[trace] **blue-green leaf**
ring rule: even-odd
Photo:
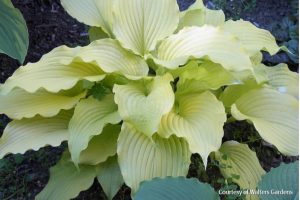
[[[27,52],[29,44],[28,33],[26,23],[20,11],[14,7],[10,0],[1,0],[0,3],[0,53],[4,53],[13,58],[17,59],[20,63],[24,62]]]
[[[298,182],[299,176],[298,170],[299,172],[299,163],[297,160],[296,162],[289,164],[282,164],[278,167],[273,169],[268,173],[261,178],[263,179],[259,182],[258,187],[258,189],[262,191],[268,191],[265,193],[270,193],[268,194],[261,193],[260,198],[262,200],[295,200],[299,199],[299,186]],[[278,194],[278,192],[281,192],[286,194]]]
[[[173,177],[168,177],[164,179],[156,178],[150,181],[143,182],[140,187],[140,190],[136,194],[134,199],[137,200],[214,200],[219,199],[218,195],[213,189],[210,185],[199,182],[196,178],[188,179],[183,177],[171,178]]]

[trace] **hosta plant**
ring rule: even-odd
[[[262,51],[267,51],[272,55],[280,50],[273,36],[268,31],[258,28],[245,20],[226,21],[223,12],[207,9],[200,0],[196,1],[188,10],[180,12],[176,0],[61,0],[65,10],[79,21],[91,26],[90,33],[92,42],[88,46],[72,48],[61,46],[43,56],[39,62],[22,66],[0,87],[0,113],[4,113],[13,120],[6,128],[0,141],[0,158],[9,153],[23,153],[30,149],[37,150],[46,145],[58,146],[64,141],[68,141],[68,148],[57,165],[50,169],[50,180],[42,192],[37,195],[36,199],[70,199],[76,197],[80,191],[88,189],[96,177],[108,198],[112,199],[123,183],[130,187],[133,197],[137,192],[141,182],[157,178],[186,176],[189,168],[191,153],[197,153],[202,157],[203,163],[207,167],[208,157],[220,163],[220,170],[225,178],[231,178],[243,189],[255,189],[264,172],[255,154],[248,146],[237,141],[228,141],[222,144],[223,127],[227,120],[245,120],[253,124],[263,139],[274,146],[284,155],[298,156],[298,75],[290,71],[284,63],[270,68],[262,64]],[[257,199],[257,195],[246,198]],[[204,196],[206,189],[201,190]]]

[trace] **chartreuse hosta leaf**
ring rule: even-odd
[[[42,57],[40,61],[36,63],[30,63],[25,66],[20,67],[5,83],[0,89],[0,93],[6,94],[16,87],[20,87],[27,91],[32,93],[37,91],[38,89],[43,88],[50,92],[57,92],[64,89],[65,90],[72,88],[80,80],[98,81],[102,80],[105,76],[104,72],[109,73],[120,73],[135,79],[140,76],[145,76],[148,72],[148,67],[144,60],[136,56],[131,54],[122,48],[116,40],[108,39],[96,41],[85,47],[67,48],[69,47],[63,46],[59,47]]]
[[[225,23],[224,28],[227,31],[231,33],[236,36],[243,45],[243,46],[252,57],[254,55],[261,50],[263,50],[267,51],[272,55],[276,54],[280,49],[276,43],[276,41],[274,37],[269,31],[262,29],[257,28],[256,26],[251,23],[247,21],[245,21],[241,20],[235,21],[230,20]]]
[[[138,131],[131,125],[125,122],[123,125],[118,141],[118,145],[117,149],[119,165],[125,182],[132,190],[133,194],[136,192],[141,182],[146,180],[150,180],[156,177],[176,176],[186,176],[189,168],[191,154],[187,144],[184,139],[172,136],[168,139],[164,139],[157,135],[155,135],[151,138],[147,137],[143,133]]]
[[[96,167],[88,165],[81,165],[79,171],[75,166],[73,162],[72,163],[68,152],[65,152],[62,157],[58,164],[50,169],[50,177],[49,181],[46,186],[42,191],[42,192],[37,195],[35,199],[38,200],[69,200],[76,197],[80,192],[80,191],[88,189],[92,185],[97,174]]]
[[[255,65],[253,65],[254,73],[254,77],[253,77],[255,80],[257,84],[264,84],[268,82],[269,80],[268,76],[267,75],[265,67],[267,67],[264,64],[260,63]]]
[[[119,112],[123,120],[133,125],[136,129],[150,137],[156,132],[159,126],[160,121],[163,115],[168,113],[172,109],[174,102],[174,94],[170,82],[174,80],[170,74],[167,74],[163,76],[157,76],[154,78],[150,78],[132,82],[126,85],[114,85],[113,91],[115,94],[115,101],[118,105]]]
[[[57,115],[61,109],[67,110],[72,108],[78,103],[80,99],[85,97],[86,91],[81,93],[73,96],[69,96],[61,94],[56,94],[48,92],[42,89],[34,93],[29,93],[21,89],[17,88],[6,95],[0,95],[0,114],[5,114],[13,119],[31,118],[38,114],[44,117],[51,117]]]
[[[225,69],[219,64],[217,64],[208,61],[198,65],[198,62],[193,61],[183,67],[177,69],[183,69],[183,71],[179,76],[179,80],[177,84],[177,89],[176,94],[200,92],[210,89],[215,90],[220,88],[221,86],[234,84],[241,83],[234,75]]]
[[[113,157],[108,158],[105,162],[100,164],[97,169],[97,178],[109,200],[111,200],[116,194],[123,184],[124,182],[120,169],[117,158],[117,156],[113,156]]]
[[[257,65],[261,64],[261,63],[263,59],[263,53],[260,51],[255,54],[251,56],[251,60],[253,64],[253,65]]]
[[[258,189],[262,191],[268,191],[265,193],[261,192],[260,196],[260,200],[298,200],[299,198],[299,161],[295,161],[297,162],[286,164],[282,163],[279,167],[271,169],[271,171],[264,175],[258,185]]]
[[[261,88],[263,86],[259,84],[254,80],[248,80],[244,82],[244,84],[235,85],[231,85],[227,87],[226,88],[222,93],[219,98],[223,103],[226,108],[230,108],[232,104],[234,104],[236,101],[238,99],[243,95],[249,91],[253,89]]]
[[[72,62],[74,58],[73,57],[77,48],[71,49],[65,46],[63,46],[55,49],[48,54],[42,57],[40,61],[36,63],[30,63],[25,66],[22,66],[18,69],[15,72],[0,88],[0,94],[6,94],[15,88],[19,87],[31,93],[35,92],[41,88],[45,88],[47,91],[55,93],[61,90],[66,90],[71,88],[76,85],[77,81],[84,79],[92,81],[100,81],[105,77],[102,70],[97,66],[93,64],[89,64],[83,63],[79,61]]]
[[[139,190],[136,194],[134,198],[136,200],[180,200],[218,200],[219,198],[218,194],[214,190],[209,184],[199,182],[196,178],[188,179],[182,177],[173,178],[169,177],[163,179],[157,178],[150,181],[146,181],[142,183]]]
[[[203,0],[196,0],[196,2],[192,5],[185,11],[181,13],[180,21],[179,23],[178,30],[179,30],[185,27],[192,26],[202,26],[206,24],[208,25],[219,26],[224,24],[225,20],[225,15],[223,11],[221,10],[211,10],[205,7],[202,1]]]
[[[76,107],[72,118],[69,125],[69,131],[70,137],[68,143],[73,162],[77,165],[80,161],[80,153],[88,147],[89,142],[92,138],[94,136],[101,134],[103,134],[103,139],[109,137],[107,134],[111,133],[111,135],[113,141],[113,136],[117,130],[113,129],[110,129],[103,131],[108,133],[101,133],[103,129],[106,124],[115,124],[120,123],[121,119],[118,113],[118,109],[116,105],[113,100],[113,95],[106,95],[100,102],[92,97],[81,101]],[[93,159],[88,162],[103,161],[101,155],[97,160]],[[103,144],[103,140],[99,142]],[[110,154],[107,156],[111,156],[114,154]]]
[[[264,67],[266,74],[268,78],[268,83],[271,87],[276,89],[277,90],[282,93],[286,93],[291,95],[298,99],[299,97],[299,87],[298,89],[299,81],[299,74],[295,72],[290,71],[287,65],[285,64],[280,64],[273,67]]]
[[[252,70],[252,65],[249,57],[240,45],[239,41],[229,34],[225,32],[222,28],[205,25],[201,27],[188,27],[183,29],[176,34],[173,35],[162,41],[158,48],[157,53],[157,58],[153,58],[155,62],[160,65],[172,69],[174,69],[181,65],[184,65],[191,58],[201,58],[210,60],[215,63],[221,64],[224,68],[230,71],[237,71]]]
[[[79,0],[61,0],[61,3],[64,8],[71,16],[75,18],[79,21],[86,24],[91,26],[100,27],[107,33],[111,36],[113,36],[112,33],[113,11],[113,4],[115,0],[83,0],[85,1]]]
[[[235,141],[228,141],[223,143],[220,149],[215,153],[215,157],[218,161],[220,165],[220,170],[222,174],[226,179],[230,179],[239,185],[241,189],[250,189],[255,190],[259,181],[261,180],[261,176],[266,173],[261,166],[258,159],[256,155],[246,144],[242,144]],[[258,200],[258,195],[249,195],[246,199]]]
[[[240,120],[250,120],[254,125],[257,130],[263,139],[272,144],[276,146],[280,152],[286,155],[290,155],[295,156],[299,154],[298,143],[299,136],[298,119],[299,121],[298,109],[299,107],[297,99],[287,94],[283,94],[271,89],[265,88],[258,89],[252,90],[241,97],[233,104],[231,109],[231,113],[235,119]]]
[[[162,118],[158,134],[164,137],[169,137],[173,134],[179,137],[185,138],[189,145],[189,148],[192,153],[196,153],[200,154],[203,160],[205,167],[207,163],[207,158],[210,152],[218,150],[220,148],[224,132],[223,131],[223,125],[227,118],[223,104],[217,100],[215,96],[210,92],[207,91],[202,93],[198,93],[180,96],[180,98],[178,98],[173,110]]]
[[[15,120],[9,123],[5,129],[3,134],[0,140],[0,160],[4,156],[9,153],[24,153],[30,149],[36,150],[47,145],[55,146],[59,146],[62,141],[68,140],[68,124],[71,117],[72,117],[73,111],[62,111],[57,115],[50,118],[45,118],[38,116],[29,119]]]
[[[27,52],[29,43],[28,32],[25,21],[20,11],[13,6],[11,0],[1,0],[0,3],[0,40],[0,53],[4,53],[13,58],[17,59],[20,63],[24,62]]]
[[[299,74],[295,72],[290,71],[287,65],[282,63],[275,66],[269,67],[263,64],[260,63],[256,65],[253,65],[254,69],[255,78],[257,82],[261,84],[261,83],[265,84],[271,88],[275,89],[281,93],[286,93],[291,95],[298,99],[299,97],[299,92],[298,88],[299,82]]]
[[[114,13],[113,32],[118,40],[121,42],[122,46],[133,51],[135,53],[143,56],[149,52],[155,49],[156,43],[161,40],[170,35],[174,32],[178,25],[179,19],[179,9],[176,0],[163,0],[165,1],[157,0],[127,0],[125,1],[119,0],[115,2]]]
[[[148,75],[149,68],[144,60],[138,56],[137,56],[122,48],[117,40],[107,39],[104,39],[95,41],[88,46],[83,48],[83,49],[79,55],[85,62],[95,62],[104,72],[109,73],[117,73],[125,76],[130,79],[138,79],[141,77]]]
[[[116,154],[117,148],[117,140],[120,132],[121,126],[119,125],[107,125],[107,126],[103,128],[103,130],[100,135],[94,136],[90,141],[87,148],[81,152],[79,159],[79,163],[94,165],[104,162],[107,158]]]

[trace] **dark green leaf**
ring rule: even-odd
[[[88,32],[89,34],[89,36],[90,42],[94,42],[93,41],[105,38],[106,38],[110,37],[100,28],[102,27],[90,27]]]

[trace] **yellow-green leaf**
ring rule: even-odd
[[[32,118],[38,114],[44,117],[50,117],[54,116],[58,114],[60,110],[68,110],[74,107],[78,103],[81,98],[85,97],[86,91],[81,93],[73,96],[69,96],[61,94],[54,94],[46,91],[42,89],[37,91],[34,93],[29,93],[21,89],[17,88],[6,95],[0,95],[0,114],[5,114],[12,119],[16,119],[19,120],[23,118]]]
[[[265,70],[266,66],[264,64],[260,63],[255,65],[253,65],[253,67],[254,71],[253,76],[255,79],[258,85],[259,84],[263,84],[268,82],[269,80],[268,76],[267,75],[266,68]]]
[[[64,8],[71,16],[75,18],[80,22],[84,23],[91,26],[101,27],[105,32],[112,36],[112,31],[111,33],[112,28],[113,18],[113,5],[115,0],[65,0],[61,0],[61,3]]]
[[[252,151],[246,144],[242,144],[235,141],[228,141],[223,143],[219,151],[215,153],[215,157],[219,162],[220,166],[220,170],[222,174],[226,179],[231,178],[233,182],[237,183],[241,189],[250,189],[255,190],[259,181],[261,180],[261,176],[266,173],[261,166],[255,152]],[[254,200],[259,200],[258,195],[248,195],[245,199]]]
[[[223,11],[221,10],[212,10],[205,7],[202,1],[203,0],[196,0],[196,2],[191,6],[190,6],[188,10],[182,12],[181,15],[179,23],[178,30],[179,30],[185,27],[192,26],[202,26],[206,24],[209,25],[216,26],[220,26],[224,24],[225,20],[225,15]]]
[[[50,168],[50,178],[45,188],[36,196],[35,200],[69,200],[76,197],[81,191],[86,190],[92,185],[96,176],[96,168],[93,166],[84,165],[80,166],[80,170],[77,169],[74,164],[70,160],[68,153],[64,153],[62,159],[54,167]]]
[[[81,152],[79,160],[79,163],[82,164],[95,165],[101,163],[105,161],[110,157],[116,154],[117,150],[117,140],[121,129],[120,125],[110,125],[110,124],[103,128],[103,130],[100,135],[94,136],[90,141],[87,148]]]
[[[178,25],[179,19],[179,9],[176,0],[163,0],[165,1],[157,0],[125,0],[127,1],[118,0],[115,5],[114,12],[114,16],[113,31],[117,39],[121,42],[122,46],[133,51],[135,53],[143,56],[154,49],[158,41],[170,35],[174,32]]]
[[[237,71],[252,70],[252,65],[249,57],[240,45],[240,43],[231,35],[227,33],[222,29],[207,25],[200,27],[188,27],[183,29],[176,34],[171,36],[166,39],[162,41],[161,45],[158,47],[157,58],[154,58],[154,61],[158,64],[164,67],[172,69],[176,68],[181,65],[184,65],[190,59],[194,58],[201,59],[199,58],[210,60],[215,63],[221,64],[224,68],[230,71]]]
[[[118,113],[117,106],[113,100],[113,95],[106,95],[100,102],[92,97],[87,99],[80,102],[75,109],[74,114],[71,120],[69,125],[69,129],[70,137],[68,142],[71,155],[73,161],[77,165],[80,161],[80,153],[87,148],[90,140],[95,136],[101,134],[103,129],[106,124],[115,124],[120,123],[121,119]]]
[[[95,62],[104,72],[109,73],[116,73],[124,75],[130,79],[138,79],[141,77],[148,75],[149,68],[145,61],[141,57],[137,56],[122,48],[117,40],[107,39],[104,39],[95,41],[88,46],[83,48],[79,54],[80,57],[86,62]]]
[[[124,123],[118,140],[118,159],[121,171],[125,182],[132,190],[132,195],[138,190],[139,184],[143,181],[152,179],[156,177],[162,177],[172,176],[176,177],[181,176],[186,176],[189,168],[191,152],[189,152],[188,145],[184,139],[180,139],[175,136],[172,136],[168,139],[164,139],[156,135],[151,139],[135,129],[131,124]]]
[[[7,80],[5,84],[0,87],[0,92],[6,94],[14,88],[16,87],[20,87],[31,93],[36,91],[40,88],[44,88],[48,91],[56,93],[61,90],[66,90],[72,88],[79,80],[98,81],[102,80],[105,77],[104,72],[109,73],[117,73],[122,74],[131,79],[137,79],[148,74],[148,67],[145,61],[141,58],[128,52],[122,48],[116,40],[108,39],[101,39],[93,42],[85,47],[70,48],[63,46],[57,48],[42,57],[40,61],[36,63],[30,63],[25,66],[21,67]]]
[[[0,139],[0,159],[4,156],[9,153],[24,153],[30,149],[36,150],[47,145],[55,146],[59,146],[62,141],[68,140],[68,125],[69,121],[72,116],[73,112],[71,111],[61,111],[58,115],[51,118],[45,118],[38,116],[29,119],[15,120],[9,123],[5,129],[1,138]]]
[[[132,82],[126,85],[114,85],[113,91],[115,94],[115,102],[118,104],[119,112],[123,120],[133,125],[136,129],[150,137],[157,131],[162,116],[170,111],[173,105],[174,101],[174,94],[170,83],[173,79],[170,74],[167,74],[163,76],[157,76],[154,78],[143,79],[143,80]]]
[[[286,155],[290,155],[295,156],[299,154],[299,147],[298,143],[299,137],[299,129],[298,125],[299,119],[299,112],[298,114],[299,106],[298,101],[293,97],[287,94],[283,94],[271,89],[263,88],[259,89],[252,90],[244,95],[235,102],[231,109],[231,112],[234,118],[238,120],[248,120],[252,121],[255,127],[263,139],[272,144],[276,146],[280,152]]]
[[[117,158],[117,156],[113,156],[113,157],[108,158],[105,162],[100,164],[97,169],[97,178],[109,200],[112,200],[113,198],[116,194],[123,184],[124,182],[120,169]]]
[[[192,153],[196,153],[200,154],[205,166],[207,163],[207,158],[210,153],[219,149],[221,145],[223,134],[224,136],[223,126],[227,118],[223,104],[217,100],[215,96],[209,91],[199,94],[192,94],[181,96],[177,101],[173,110],[162,118],[158,134],[164,137],[169,137],[173,134],[179,137],[185,138],[189,145],[189,148]]]
[[[299,97],[299,74],[295,72],[290,71],[287,65],[285,64],[281,64],[271,67],[263,67],[266,71],[267,76],[269,79],[268,83],[271,87],[275,88],[278,91],[282,93],[286,93],[291,95],[298,99]]]
[[[253,65],[257,65],[261,64],[262,60],[263,60],[263,56],[262,52],[258,51],[260,52],[258,52],[255,54],[251,56],[251,60],[253,64]]]
[[[230,108],[232,104],[234,104],[238,98],[239,98],[246,93],[253,89],[260,88],[263,86],[258,84],[257,84],[255,80],[247,80],[249,81],[245,81],[244,84],[235,85],[231,85],[226,88],[221,94],[219,98],[223,103],[226,108]]]
[[[243,46],[251,56],[255,55],[259,51],[263,50],[267,51],[272,55],[276,54],[280,49],[276,43],[275,37],[268,31],[263,29],[258,28],[250,22],[241,20],[235,21],[230,20],[225,23],[224,28],[227,31],[231,33],[236,36],[243,45]]]
[[[198,66],[197,62],[193,61],[186,66],[178,68],[184,70],[179,76],[179,80],[177,84],[177,88],[176,95],[185,93],[202,92],[209,89],[214,90],[218,89],[222,86],[227,85],[231,85],[240,83],[242,82],[231,73],[225,69],[219,64],[216,64],[212,62],[206,62]],[[183,69],[186,68],[186,70]]]
[[[56,48],[49,53],[43,56],[39,62],[34,63],[30,63],[17,69],[11,77],[0,88],[0,93],[5,94],[9,93],[13,88],[19,87],[31,93],[35,93],[38,89],[43,88],[50,92],[56,93],[61,90],[66,90],[74,87],[79,80],[99,81],[103,79],[105,76],[103,72],[99,67],[94,64],[90,63],[83,63],[81,59],[74,59],[78,54],[81,48],[82,47],[73,48],[69,48],[65,46],[61,46]]]

